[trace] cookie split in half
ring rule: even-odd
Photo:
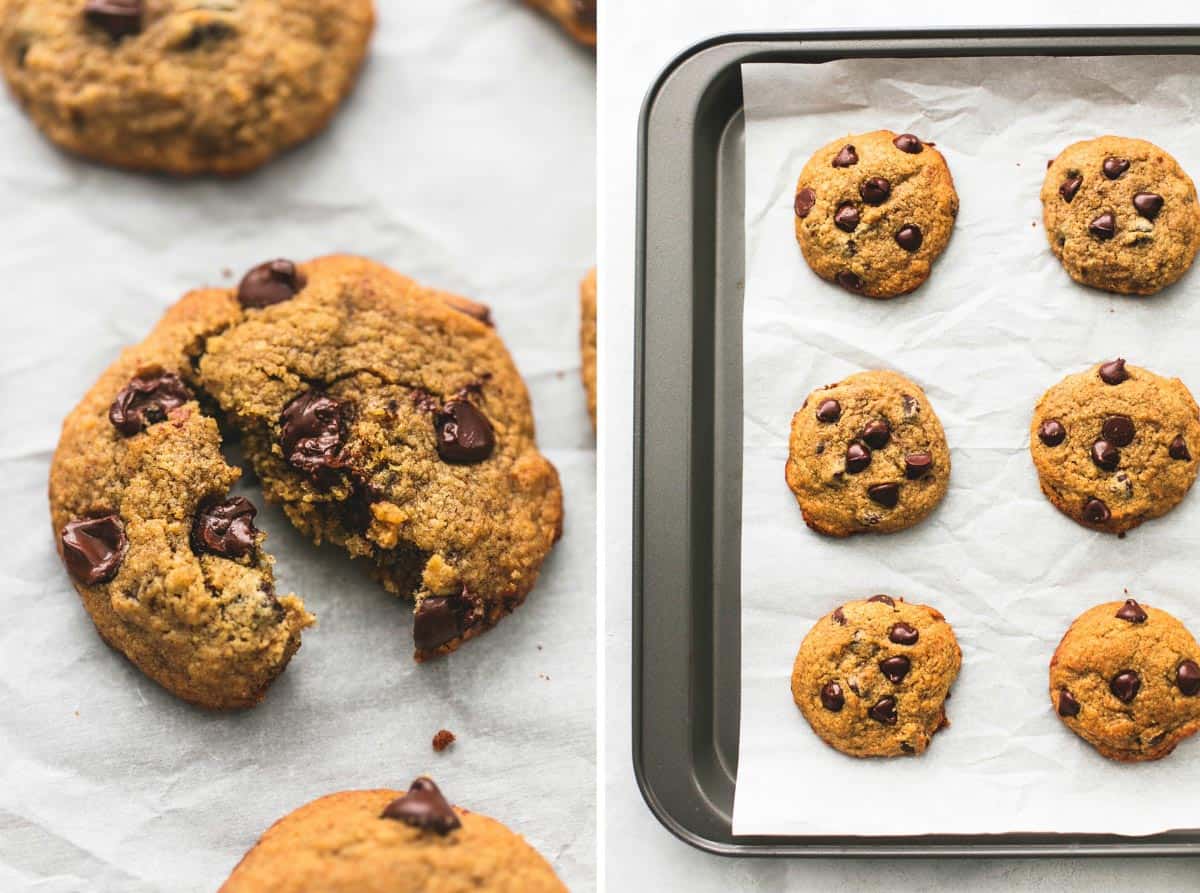
[[[949,242],[958,210],[958,197],[946,161],[933,145],[912,135],[883,130],[840,138],[819,149],[808,161],[799,178],[794,201],[795,233],[805,260],[817,275],[851,292],[875,298],[890,298],[913,291],[929,277],[934,262]]]
[[[1071,144],[1049,164],[1041,192],[1045,230],[1051,249],[1074,281],[1111,292],[1150,296],[1178,280],[1191,265],[1200,246],[1200,205],[1194,184],[1171,155],[1148,141],[1109,135]]]
[[[943,706],[961,666],[961,650],[952,629],[938,610],[881,594],[865,600],[848,602],[819,620],[805,637],[795,659],[791,681],[792,698],[816,734],[833,748],[854,757],[880,757],[921,754],[926,750],[934,733],[949,725]]]
[[[1063,723],[1107,758],[1127,762],[1157,760],[1169,754],[1183,740],[1200,729],[1200,647],[1190,632],[1170,613],[1130,599],[1099,605],[1084,612],[1071,624],[1051,659],[1049,674],[1050,697],[1053,708]]]
[[[528,5],[540,10],[555,19],[570,36],[583,45],[595,47],[597,40],[597,10],[598,0],[525,0]]]

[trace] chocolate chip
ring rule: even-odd
[[[1183,461],[1190,461],[1192,457],[1182,436],[1176,436],[1169,446],[1169,454],[1172,459]]]
[[[1152,193],[1143,192],[1136,194],[1133,198],[1133,204],[1138,214],[1144,218],[1151,220],[1155,220],[1159,214],[1163,206],[1164,201],[1162,196]]]
[[[896,483],[883,483],[869,486],[867,492],[869,498],[876,503],[887,508],[895,508],[899,501],[900,493],[900,486]]]
[[[374,519],[371,506],[383,497],[376,487],[358,475],[352,475],[352,489],[349,496],[343,503],[343,516],[347,529],[357,533],[366,533]]]
[[[1124,358],[1119,358],[1102,364],[1099,368],[1099,375],[1102,381],[1110,385],[1118,385],[1128,379],[1129,375],[1126,369],[1126,364]]]
[[[490,422],[474,405],[464,400],[451,400],[437,413],[434,421],[438,454],[443,461],[452,464],[473,464],[481,462],[490,457],[495,446],[495,435]]]
[[[894,238],[898,245],[903,249],[909,252],[916,252],[921,247],[923,240],[923,234],[919,227],[913,224],[907,224],[896,231]]]
[[[923,477],[931,471],[933,463],[932,453],[925,451],[911,452],[905,456],[905,477],[910,480],[916,480]]]
[[[865,287],[865,283],[861,277],[850,271],[842,271],[836,274],[835,280],[837,284],[849,291],[857,293],[861,292]]]
[[[832,161],[832,166],[836,168],[840,168],[852,166],[858,163],[858,158],[854,145],[847,144],[841,148]]]
[[[1066,436],[1066,429],[1058,419],[1050,419],[1042,422],[1039,427],[1038,434],[1039,438],[1044,445],[1051,447],[1057,446],[1062,443]]]
[[[880,661],[879,666],[882,673],[891,682],[896,684],[900,683],[910,670],[911,666],[911,662],[908,657],[901,655],[888,658]]]
[[[1093,219],[1089,225],[1089,232],[1098,239],[1104,240],[1108,240],[1113,238],[1115,234],[1115,219],[1113,214],[1106,212]]]
[[[895,607],[895,602],[891,597],[885,594],[878,594],[871,597],[866,601],[871,602],[875,602],[887,604],[888,606]]]
[[[891,435],[890,425],[884,420],[873,420],[865,425],[860,436],[872,449],[881,449],[887,446]]]
[[[887,179],[880,177],[872,177],[864,181],[860,186],[860,195],[867,204],[874,206],[880,205],[887,200],[891,193],[891,184]]]
[[[468,606],[466,600],[459,596],[427,596],[417,606],[414,622],[414,641],[416,648],[422,651],[432,651],[461,635],[464,629],[464,619]]]
[[[795,197],[794,208],[796,216],[802,219],[808,216],[815,204],[816,198],[816,194],[814,190],[810,188],[804,188],[797,192]]]
[[[1097,440],[1092,446],[1090,453],[1093,463],[1102,469],[1111,471],[1116,469],[1120,460],[1120,452],[1114,445],[1104,440]]]
[[[1093,497],[1087,500],[1084,505],[1082,510],[1083,518],[1086,522],[1093,524],[1102,524],[1108,521],[1111,517],[1111,513],[1108,507],[1102,500]]]
[[[207,44],[212,44],[233,36],[238,32],[230,23],[219,21],[196,23],[187,34],[180,40],[171,45],[173,49],[184,51],[190,51],[198,49]]]
[[[143,5],[142,0],[87,0],[84,11],[86,20],[102,29],[114,40],[140,33],[142,27]]]
[[[823,706],[828,710],[832,712],[838,712],[843,708],[845,701],[844,694],[840,685],[834,681],[829,681],[820,689],[820,698]]]
[[[1112,677],[1109,686],[1111,693],[1124,703],[1130,703],[1135,697],[1140,689],[1141,683],[1139,675],[1134,670],[1125,670]]]
[[[1115,157],[1108,157],[1103,161],[1102,168],[1104,174],[1108,179],[1113,180],[1117,179],[1129,169],[1130,162],[1126,159]]]
[[[841,407],[839,402],[835,399],[826,399],[819,404],[816,411],[816,417],[820,422],[828,424],[836,422],[840,419],[841,413]]]
[[[1134,439],[1136,431],[1133,421],[1130,417],[1123,415],[1116,415],[1107,417],[1102,426],[1102,434],[1104,439],[1118,447],[1128,446]]]
[[[135,377],[118,393],[109,410],[109,420],[120,433],[127,437],[135,435],[151,425],[165,420],[169,412],[192,399],[192,395],[179,377],[172,373],[165,372],[141,373]]]
[[[384,810],[380,817],[400,821],[407,825],[444,836],[461,827],[461,822],[434,782],[426,777],[415,779],[410,787],[408,793],[390,803]]]
[[[1067,178],[1060,186],[1058,190],[1061,198],[1068,203],[1072,201],[1081,186],[1083,181],[1082,176],[1076,175]]]
[[[854,441],[846,449],[845,470],[849,473],[860,473],[870,465],[872,456],[869,448],[864,444],[858,441]]]
[[[246,308],[259,309],[289,300],[304,288],[307,281],[305,276],[291,260],[277,259],[256,266],[245,274],[238,287],[237,296],[240,303]]]
[[[892,626],[889,632],[889,640],[896,644],[908,646],[914,645],[919,640],[919,630],[904,622],[898,622]]]
[[[910,154],[918,154],[923,150],[923,145],[920,139],[911,133],[904,133],[896,136],[893,140],[893,144],[900,150]]]
[[[848,202],[842,204],[837,210],[834,217],[835,225],[840,229],[846,232],[853,232],[859,224],[860,220],[860,215],[857,207]]]
[[[1183,661],[1177,668],[1177,685],[1184,696],[1193,696],[1200,692],[1200,665],[1189,659]]]
[[[123,523],[117,514],[109,514],[101,517],[78,519],[68,522],[61,532],[62,554],[71,577],[85,585],[93,585],[110,581],[119,571],[127,546]]]
[[[895,698],[891,696],[887,696],[880,700],[870,708],[868,712],[871,718],[881,723],[889,725],[894,725],[897,721],[897,715],[896,711],[897,703]]]
[[[833,621],[840,625],[846,625],[846,620],[843,609],[842,607],[839,607],[832,612],[832,617]]]
[[[1058,699],[1057,710],[1060,716],[1067,717],[1075,717],[1080,711],[1080,704],[1070,692],[1064,688],[1060,690]]]
[[[280,441],[284,457],[291,466],[315,477],[328,469],[342,467],[339,455],[343,440],[345,404],[321,391],[315,389],[306,392],[292,400],[283,410],[280,421]]]
[[[228,558],[238,558],[249,554],[255,547],[258,532],[253,523],[258,509],[244,497],[234,497],[221,501],[214,498],[201,503],[194,520],[191,536],[192,547],[197,553],[206,552]]]
[[[1125,600],[1124,604],[1119,608],[1115,615],[1118,618],[1133,623],[1138,624],[1146,622],[1148,616],[1136,600],[1131,598]]]

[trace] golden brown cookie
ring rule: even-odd
[[[889,298],[913,291],[929,277],[932,265],[948,244],[958,210],[958,199],[950,172],[941,153],[915,136],[883,130],[840,138],[819,149],[807,162],[798,181],[794,203],[796,236],[808,265],[821,277],[851,292],[877,298]]]
[[[950,453],[941,424],[921,387],[897,372],[882,370],[857,373],[840,382],[813,390],[793,417],[785,476],[810,529],[836,537],[865,532],[890,533],[915,525],[930,514],[947,492],[951,467]]]
[[[451,807],[431,779],[419,777],[407,792],[391,790],[350,791],[329,795],[305,805],[276,822],[238,864],[218,893],[472,893],[567,893],[548,862],[521,837],[493,819],[463,809]]]
[[[596,375],[597,337],[596,330],[597,272],[594,267],[581,283],[580,292],[581,314],[581,335],[580,339],[582,363],[581,368],[583,381],[587,396],[588,408],[594,428],[596,424],[596,408],[597,380]]]
[[[567,33],[581,44],[594,47],[597,40],[597,0],[525,0],[529,5],[546,13],[558,21]]]
[[[1200,209],[1194,184],[1172,156],[1150,142],[1110,135],[1071,144],[1049,165],[1041,192],[1046,234],[1052,251],[1075,281],[1098,289],[1125,294],[1150,295],[1177,281],[1191,265],[1200,245]]]
[[[816,734],[830,746],[856,758],[923,754],[935,732],[949,725],[943,706],[961,666],[961,651],[952,629],[938,610],[881,594],[866,600],[848,602],[819,620],[804,638],[796,657],[790,682],[793,699]]]
[[[1130,598],[1122,602],[1109,602],[1087,610],[1071,624],[1051,659],[1049,677],[1051,704],[1064,724],[1107,758],[1126,762],[1156,760],[1168,755],[1183,740],[1200,729],[1200,647],[1190,632],[1173,615]]]
[[[1058,509],[1082,525],[1109,533],[1121,533],[1168,512],[1184,498],[1197,477],[1198,460],[1192,454],[1200,445],[1200,410],[1186,386],[1178,379],[1166,379],[1118,358],[1069,376],[1046,391],[1035,408],[1030,431],[1030,449],[1043,492]]]
[[[322,130],[355,81],[374,23],[372,0],[8,0],[0,6],[0,65],[13,93],[40,129],[57,145],[76,154],[121,167],[181,174],[237,174],[256,168],[275,155]]]

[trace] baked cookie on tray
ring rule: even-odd
[[[355,81],[374,25],[372,0],[7,0],[0,4],[0,64],[14,96],[49,139],[68,151],[114,166],[184,175],[244,173],[323,129]]]
[[[856,758],[923,754],[935,733],[949,724],[943,707],[961,666],[961,651],[952,629],[938,610],[881,594],[865,600],[848,602],[819,620],[805,637],[795,659],[791,681],[792,698],[816,734],[833,748]]]
[[[807,526],[818,532],[839,537],[863,532],[890,533],[909,527],[926,518],[943,498],[949,483],[951,460],[942,425],[922,389],[901,374],[885,370],[864,371],[812,392],[793,416],[784,478],[796,497]]]
[[[597,41],[597,12],[598,0],[526,0],[527,4],[546,13],[555,19],[569,35],[581,44],[594,47]]]
[[[1148,141],[1109,135],[1072,144],[1049,164],[1041,192],[1045,230],[1051,249],[1074,281],[1111,292],[1150,296],[1178,280],[1190,267],[1200,246],[1200,208],[1194,183],[1171,155]]]
[[[1085,611],[1070,626],[1051,659],[1049,672],[1050,700],[1062,723],[1110,759],[1129,762],[1156,760],[1170,754],[1180,742],[1200,729],[1200,647],[1190,632],[1170,613],[1130,599],[1102,604]]]
[[[1186,496],[1197,476],[1199,462],[1193,452],[1200,449],[1200,410],[1188,389],[1178,378],[1164,378],[1119,358],[1068,376],[1045,392],[1035,408],[1030,431],[1030,449],[1043,493],[1059,510],[1087,528],[1120,534],[1170,511]]]
[[[596,425],[597,375],[596,361],[597,353],[597,272],[594,267],[581,283],[580,292],[581,316],[581,337],[580,335],[582,377],[587,397],[588,410],[594,427]]]
[[[881,130],[837,139],[813,153],[799,177],[794,200],[795,232],[805,260],[817,275],[854,293],[876,298],[890,298],[913,291],[929,277],[933,263],[949,243],[958,209],[958,198],[949,168],[937,148],[911,134]]]
[[[433,781],[424,777],[416,779],[407,792],[392,790],[347,791],[326,796],[297,809],[274,824],[238,864],[218,893],[426,893],[433,890],[448,893],[567,893],[550,864],[520,836],[493,819],[456,807],[451,807]]]
[[[67,568],[101,635],[152,678],[179,696],[207,707],[244,707],[256,703],[299,646],[301,630],[313,621],[298,597],[273,595],[271,563],[253,523],[254,506],[227,493],[240,472],[222,460],[220,424],[237,431],[265,492],[310,539],[335,543],[356,557],[366,557],[386,589],[415,600],[414,642],[418,661],[446,653],[489,628],[524,601],[562,527],[561,489],[554,467],[537,451],[527,390],[500,338],[463,303],[360,257],[332,256],[300,265],[280,259],[254,268],[236,288],[193,291],[173,307],[144,342],[124,352],[67,418],[51,469],[50,498],[53,524]]]

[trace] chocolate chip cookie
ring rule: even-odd
[[[193,291],[171,309],[149,337],[114,363],[66,420],[51,472],[51,513],[63,560],[101,635],[156,681],[184,699],[209,707],[243,707],[256,703],[299,646],[301,629],[313,621],[298,598],[274,596],[270,565],[248,501],[228,498],[228,489],[240,473],[222,460],[220,424],[237,431],[268,499],[278,502],[301,532],[369,559],[375,574],[390,591],[417,600],[414,633],[417,660],[443,654],[491,627],[523,602],[562,526],[561,490],[555,469],[537,452],[527,391],[499,337],[469,306],[362,258],[335,256],[300,265],[280,259],[252,269],[236,288]]]
[[[948,244],[958,210],[958,199],[947,163],[933,145],[911,135],[883,130],[840,138],[819,149],[805,165],[797,185],[794,203],[796,236],[808,265],[821,277],[854,293],[876,298],[888,298],[912,292],[929,277],[933,263]]]
[[[1041,194],[1046,234],[1052,251],[1075,281],[1098,289],[1125,294],[1151,295],[1175,282],[1190,268],[1200,244],[1200,208],[1194,183],[1171,155],[1149,142],[1116,136],[1104,136],[1072,144],[1049,164]]]
[[[372,0],[8,0],[0,5],[0,65],[13,93],[40,129],[55,143],[68,151],[116,166],[178,174],[235,174],[246,172],[323,129],[355,81],[374,24]]]
[[[594,47],[597,40],[597,0],[526,0],[528,5],[541,10],[557,20],[564,30],[579,43]]]
[[[587,397],[588,409],[594,427],[596,423],[597,374],[596,369],[597,343],[597,273],[594,267],[581,284],[580,292],[581,312],[581,336],[580,340],[582,364],[582,377]]]
[[[299,808],[274,824],[238,864],[218,893],[401,893],[489,891],[495,893],[567,893],[550,864],[520,836],[493,819],[449,805],[433,780],[421,777],[407,791],[383,790],[349,791],[328,795]]]
[[[952,629],[938,610],[881,594],[868,599],[846,603],[818,621],[803,640],[794,663],[790,684],[794,701],[816,734],[830,746],[853,757],[878,757],[923,754],[935,733],[949,724],[943,707],[961,666],[961,651]]]
[[[839,537],[862,532],[890,533],[915,525],[930,514],[947,492],[951,467],[950,453],[941,424],[921,387],[897,372],[882,370],[857,373],[840,382],[813,390],[793,417],[785,475],[809,527],[818,532]]]
[[[1083,613],[1070,626],[1051,659],[1049,675],[1050,697],[1053,708],[1065,725],[1108,758],[1125,762],[1157,760],[1169,754],[1183,740],[1200,729],[1200,647],[1190,632],[1173,615],[1130,598],[1097,606]]]
[[[1170,511],[1183,499],[1196,479],[1198,462],[1192,452],[1200,447],[1200,410],[1186,386],[1178,379],[1166,379],[1117,358],[1067,377],[1044,393],[1035,409],[1030,431],[1030,449],[1043,492],[1058,509],[1085,527],[1119,534]]]

